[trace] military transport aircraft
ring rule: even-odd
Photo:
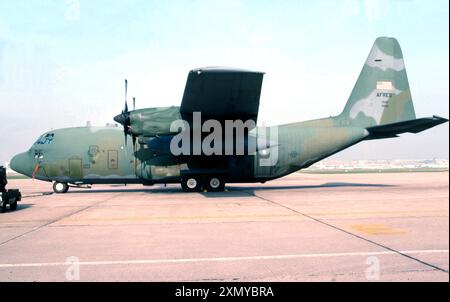
[[[301,169],[364,140],[391,138],[407,132],[417,133],[440,124],[449,120],[436,116],[416,119],[401,49],[395,38],[379,37],[375,42],[342,113],[332,117],[271,127],[276,135],[254,126],[257,120],[263,73],[245,70],[221,68],[203,68],[190,71],[180,107],[148,108],[129,111],[125,96],[125,109],[113,119],[123,126],[123,131],[117,127],[82,127],[53,130],[42,135],[27,152],[16,155],[11,162],[11,169],[39,180],[52,182],[55,193],[66,193],[69,187],[95,184],[136,183],[147,185],[171,183],[180,183],[184,191],[197,192],[205,189],[209,191],[223,191],[225,183],[246,182],[262,182],[281,177]],[[193,134],[199,127],[204,131],[206,121],[214,121],[205,128],[210,129],[214,126],[226,126],[228,121],[251,121],[241,135],[246,146],[254,145],[254,152],[236,153],[237,147],[232,145],[232,152],[221,153],[227,142],[237,140],[237,130],[230,135],[220,130],[218,134],[219,139],[211,143],[217,152],[208,152],[195,146],[207,139],[208,131],[202,133],[195,139],[189,136],[187,140],[173,144],[174,138],[179,139],[181,134]],[[173,153],[174,146],[184,148],[185,152]],[[174,121],[182,121],[183,127],[173,128]],[[196,126],[196,114],[200,113],[201,124]],[[132,136],[131,144],[127,142],[127,136]]]

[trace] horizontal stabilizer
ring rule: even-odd
[[[405,121],[377,126],[367,128],[370,134],[367,139],[389,138],[398,136],[398,134],[407,133],[405,132],[414,133],[418,133],[425,130],[446,122],[449,120],[438,116],[434,116],[432,117],[422,118]]]

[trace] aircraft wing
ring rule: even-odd
[[[212,67],[191,70],[188,75],[180,110],[181,115],[186,121],[191,122],[193,112],[201,112],[202,120],[215,119],[219,121],[239,119],[245,121],[251,119],[256,123],[258,114],[260,96],[263,77],[265,73],[238,69],[231,69]]]

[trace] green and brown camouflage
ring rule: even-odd
[[[131,111],[130,125],[133,133],[139,135],[145,133],[147,137],[150,137],[158,135],[170,134],[170,126],[173,122],[182,118],[180,112],[180,107],[174,106],[169,107],[163,107],[147,108]]]
[[[340,125],[360,126],[364,128],[414,119],[416,118],[406,71],[402,53],[398,42],[395,38],[381,37],[376,39],[347,103],[342,113],[338,116],[337,120]]]
[[[170,126],[172,122],[181,119],[180,107],[147,108],[130,111],[128,117],[122,113],[118,119],[122,121],[129,119],[130,134],[138,137],[136,144],[124,144],[123,133],[118,127],[83,127],[54,130],[46,133],[26,152],[15,156],[11,162],[11,167],[18,172],[40,180],[77,184],[116,183],[141,183],[150,185],[157,183],[177,183],[181,181],[183,173],[190,170],[205,174],[221,171],[227,182],[262,182],[281,177],[307,167],[325,158],[364,140],[394,137],[406,132],[417,133],[445,122],[448,120],[435,116],[427,118],[416,118],[402,53],[398,42],[395,38],[379,37],[375,42],[346,104],[342,112],[338,116],[276,126],[276,143],[277,160],[271,165],[259,164],[274,152],[273,147],[242,156],[222,157],[210,159],[201,156],[196,165],[203,167],[199,171],[192,168],[192,156],[174,156],[165,152],[158,152],[149,148],[150,144],[149,138],[159,139],[163,135],[170,134]],[[270,140],[270,129],[256,128],[249,132],[253,135]],[[252,82],[260,88],[262,77],[261,73],[252,73]],[[259,105],[259,94],[253,99],[255,104]],[[251,111],[246,109],[251,117],[256,121],[256,117]],[[217,166],[217,162],[225,162],[226,166]],[[232,78],[230,74],[237,71],[227,71],[227,77]],[[41,138],[52,137],[50,142]],[[200,69],[193,74],[200,74]],[[222,110],[229,110],[226,105]]]

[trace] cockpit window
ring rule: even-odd
[[[54,137],[54,133],[48,133],[44,135],[43,135],[37,140],[35,144],[42,145],[47,144],[51,144],[53,141]]]

